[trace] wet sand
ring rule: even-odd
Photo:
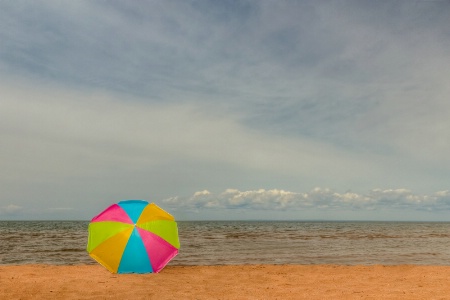
[[[414,265],[382,266],[288,265],[247,265],[225,266],[168,266],[157,274],[112,274],[100,265],[61,266],[47,265],[21,265],[19,266],[0,266],[0,299],[450,299],[450,266],[418,266]]]

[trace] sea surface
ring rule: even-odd
[[[414,222],[284,222],[234,221],[187,221],[178,223],[181,247],[178,255],[168,265],[217,265],[240,264],[323,264],[362,265],[387,264],[450,265],[450,223]],[[86,252],[88,221],[0,221],[0,265],[17,264],[33,264],[38,263],[68,265],[83,264],[97,264]]]

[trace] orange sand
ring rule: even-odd
[[[113,274],[98,265],[63,266],[41,265],[24,265],[20,266],[0,266],[0,299],[450,299],[450,266],[412,266],[408,265],[390,266],[351,266],[317,265],[310,266],[300,265],[249,265],[227,266],[168,266],[157,274]]]

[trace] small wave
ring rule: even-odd
[[[225,238],[230,239],[242,239],[257,238],[261,236],[260,234],[250,233],[230,233],[225,235]]]
[[[64,252],[83,252],[87,250],[84,248],[62,248],[64,249],[60,249],[59,251]]]
[[[450,238],[450,234],[444,233],[431,233],[429,234],[421,235],[418,237],[423,238]]]

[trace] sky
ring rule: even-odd
[[[0,1],[0,220],[16,219],[89,220],[111,204],[126,199],[143,199],[157,204],[181,220],[255,219],[262,220],[425,220],[450,221],[450,1],[379,0],[225,1],[67,1],[37,0],[33,1]]]

